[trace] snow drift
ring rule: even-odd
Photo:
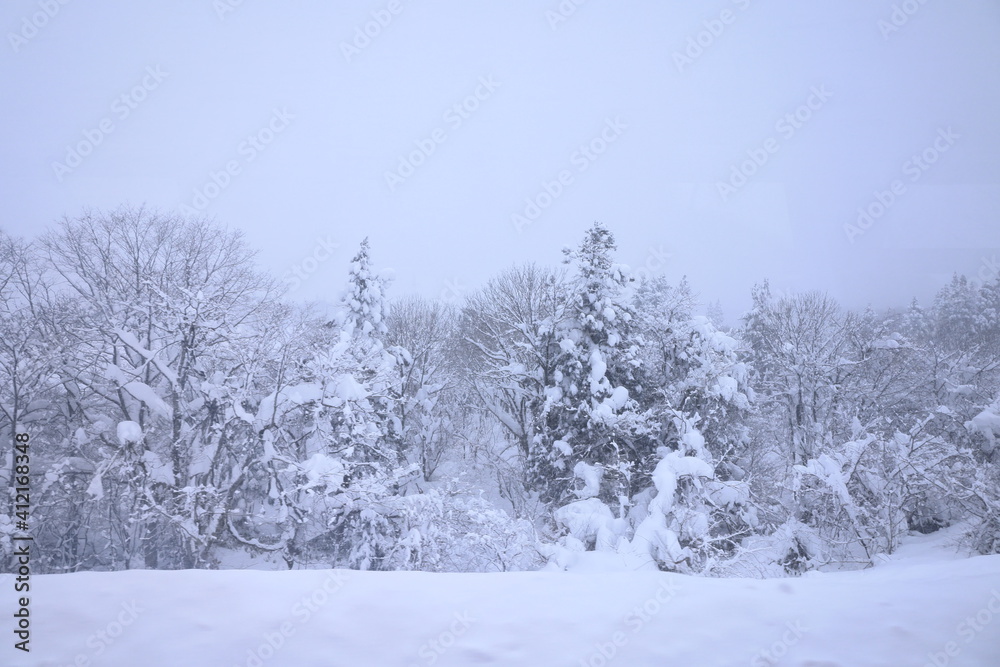
[[[2,664],[28,667],[79,665],[222,667],[299,667],[451,665],[536,665],[549,667],[781,665],[836,667],[954,665],[990,667],[1000,664],[1000,555],[932,562],[914,558],[882,563],[868,571],[809,575],[791,580],[710,579],[655,572],[452,574],[303,570],[280,572],[238,571],[135,571],[38,576],[32,580],[32,653],[16,655],[9,642],[0,652]]]

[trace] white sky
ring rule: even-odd
[[[778,289],[827,289],[847,305],[905,305],[913,295],[927,299],[954,270],[973,275],[1000,250],[1000,38],[1000,5],[995,0],[822,2],[720,0],[698,3],[584,1],[567,20],[549,25],[557,2],[402,1],[390,23],[348,62],[340,47],[390,1],[269,3],[247,0],[220,18],[211,0],[170,2],[7,1],[1,10],[0,80],[3,92],[0,166],[1,228],[30,237],[62,216],[128,202],[179,211],[231,160],[241,169],[204,209],[219,222],[246,230],[263,266],[280,276],[315,253],[320,237],[341,244],[294,292],[303,299],[329,299],[339,292],[347,263],[362,237],[370,235],[375,263],[395,270],[394,295],[415,291],[435,298],[474,288],[511,263],[533,260],[553,265],[595,219],[605,223],[618,237],[621,262],[688,278],[706,300],[721,299],[729,321],[748,307],[750,285],[767,276]],[[843,228],[898,179],[905,189],[882,217],[850,244]],[[383,175],[439,128],[446,140],[393,192]],[[510,220],[564,169],[573,180],[540,216],[518,232]],[[743,187],[723,201],[716,186],[753,150],[773,149]],[[582,173],[573,154],[617,117],[627,127]],[[104,121],[114,127],[61,181],[52,167]],[[444,113],[490,78],[499,84],[457,128]],[[276,108],[295,116],[252,161],[245,140],[268,126]],[[947,127],[956,137],[928,170],[914,172],[905,162],[930,147]],[[808,101],[814,88],[831,94],[794,133],[776,123]],[[703,34],[704,52],[679,71],[674,57],[726,10],[729,23]],[[896,32],[882,34],[895,5],[916,10]],[[126,118],[121,100],[146,80]],[[50,19],[40,13],[49,2],[59,8]],[[672,254],[660,269],[656,253]],[[159,84],[145,72],[165,72]]]

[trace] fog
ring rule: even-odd
[[[0,63],[5,95],[0,182],[5,232],[31,237],[60,218],[128,203],[211,218],[246,232],[264,267],[287,280],[296,299],[333,300],[358,241],[370,236],[374,261],[395,275],[394,293],[458,300],[509,264],[531,261],[554,265],[595,219],[616,233],[620,260],[640,272],[686,275],[706,303],[718,299],[731,322],[749,306],[749,287],[766,277],[779,290],[827,289],[846,306],[905,306],[914,295],[926,301],[953,272],[990,278],[997,273],[1000,133],[997,129],[1000,7],[991,2],[818,3],[719,1],[687,7],[671,3],[521,2],[517,3],[385,2],[271,4],[230,0],[161,4],[114,2],[91,3],[7,2],[2,11],[6,45]]]

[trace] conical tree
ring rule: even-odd
[[[342,300],[344,311],[344,329],[349,334],[355,336],[371,336],[382,335],[387,331],[384,322],[384,294],[387,281],[372,268],[369,252],[370,248],[367,236],[362,242],[358,252],[352,259],[349,271],[348,289]]]
[[[570,291],[569,317],[558,333],[561,352],[551,386],[546,388],[542,430],[536,436],[529,463],[533,481],[543,500],[558,503],[574,498],[573,487],[582,463],[598,471],[602,479],[599,497],[608,504],[623,507],[628,503],[630,470],[639,457],[636,442],[647,431],[643,415],[637,414],[637,404],[630,394],[635,388],[635,374],[638,363],[638,345],[633,338],[632,315],[624,293],[629,280],[623,267],[614,263],[613,256],[616,246],[612,232],[596,222],[587,232],[579,249],[565,251],[566,261],[574,266],[575,274]]]

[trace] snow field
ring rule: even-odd
[[[16,655],[9,642],[0,652],[1,664],[21,667],[88,666],[293,667],[467,665],[539,665],[556,667],[788,665],[802,667],[941,667],[945,665],[984,667],[1000,666],[1000,555],[945,561],[916,557],[888,561],[866,571],[814,574],[794,579],[710,579],[655,572],[451,574],[330,570],[260,571],[134,571],[34,576],[32,653]]]

